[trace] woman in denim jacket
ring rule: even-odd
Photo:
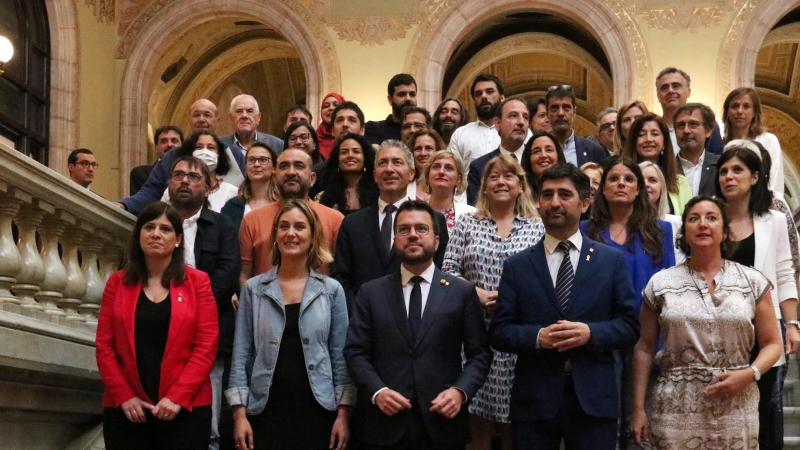
[[[355,388],[347,372],[342,352],[349,324],[344,293],[338,282],[315,271],[317,267],[332,261],[318,217],[305,201],[291,200],[284,203],[279,210],[271,233],[273,269],[249,280],[242,288],[236,324],[229,388],[224,393],[234,412],[234,436],[238,449],[345,449],[349,436],[348,423],[350,410],[355,401]]]

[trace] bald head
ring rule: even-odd
[[[193,132],[204,130],[214,133],[219,119],[218,113],[216,105],[207,99],[200,99],[193,103],[190,109],[190,121]]]
[[[299,149],[286,149],[279,155],[273,177],[278,189],[280,195],[283,200],[292,198],[305,199],[310,188],[316,180],[316,176],[312,170],[312,161],[310,155],[304,151]]]

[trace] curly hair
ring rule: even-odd
[[[685,231],[687,218],[693,207],[698,204],[705,201],[713,203],[720,211],[723,222],[723,234],[726,236],[720,244],[720,251],[723,257],[726,257],[727,249],[732,248],[730,221],[729,217],[726,211],[725,204],[719,199],[706,195],[698,195],[690,200],[686,205],[682,215],[682,224],[676,239],[676,243],[679,248],[687,257],[691,257],[691,249],[685,238]]]
[[[379,195],[379,189],[374,179],[375,152],[373,148],[362,135],[354,133],[348,133],[341,136],[335,145],[329,157],[323,181],[324,190],[319,201],[323,205],[337,209],[341,212],[349,211],[346,195],[347,183],[343,174],[339,169],[339,163],[340,151],[342,143],[348,140],[353,140],[361,147],[364,159],[363,164],[363,172],[357,186],[357,192],[359,203],[362,208],[377,203]]]

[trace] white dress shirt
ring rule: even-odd
[[[697,164],[695,165],[690,161],[682,158],[679,153],[678,158],[683,172],[688,181],[691,188],[692,196],[697,196],[699,191],[700,184],[705,155],[705,151],[703,151],[700,156]]]
[[[382,227],[385,214],[385,208],[388,204],[387,202],[380,198],[378,200],[379,217],[378,220],[379,228]],[[404,197],[394,203],[395,209],[392,213],[392,222],[393,224],[396,218],[397,210],[402,204],[409,200],[409,197]],[[394,243],[394,227],[392,227],[391,236],[391,242]]]
[[[500,144],[500,137],[494,124],[490,126],[485,124],[482,121],[478,120],[458,128],[454,131],[447,149],[460,156],[466,170],[472,161],[498,148]]]
[[[194,250],[194,246],[198,229],[197,222],[202,211],[202,207],[196,214],[188,218],[183,221],[183,234],[185,253],[185,264],[192,267],[196,267],[196,264]]]
[[[554,288],[556,284],[558,271],[563,260],[564,255],[563,251],[556,249],[561,240],[547,233],[544,242],[546,259]],[[569,252],[574,274],[576,272],[578,263],[580,256],[580,251],[582,244],[582,235],[579,230],[567,239],[572,244]]]
[[[421,306],[422,315],[424,316],[425,307],[430,290],[435,267],[432,261],[424,272],[419,275],[424,279],[420,282],[421,296],[422,301]],[[410,302],[410,297],[414,284],[411,280],[415,275],[405,268],[405,266],[401,265],[400,274],[401,272],[401,280],[403,288],[403,293],[407,316],[408,317],[409,306]]]
[[[577,153],[575,137],[575,133],[574,130],[571,130],[571,134],[563,144],[562,148],[566,161],[578,167]]]
[[[524,148],[524,144],[514,151],[510,151],[502,147],[502,144],[499,148],[501,155],[511,156],[516,159],[517,162],[521,164],[522,152],[523,154]]]

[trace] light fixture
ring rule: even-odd
[[[10,40],[3,36],[0,36],[0,75],[4,74],[3,68],[3,64],[8,62],[12,58],[14,53],[14,49],[12,44]]]

